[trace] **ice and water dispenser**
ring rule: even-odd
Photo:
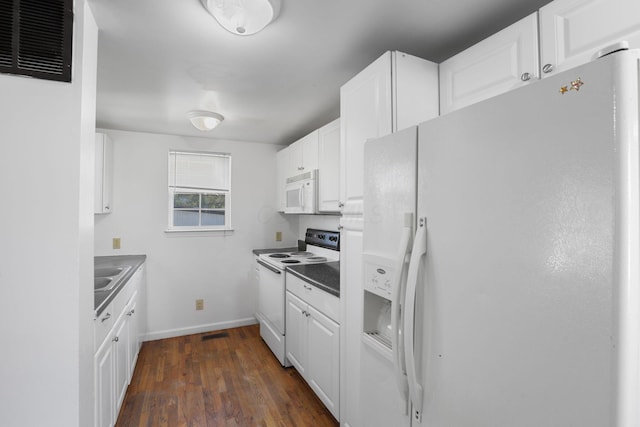
[[[392,317],[393,285],[395,278],[394,261],[386,257],[370,254],[364,254],[363,258],[364,264],[363,268],[364,284],[363,329],[365,342],[383,351],[392,351]]]

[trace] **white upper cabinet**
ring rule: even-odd
[[[286,178],[298,175],[318,168],[318,130],[314,130],[314,131],[295,142],[285,149],[288,150],[288,164]]]
[[[440,114],[444,114],[524,85],[539,78],[538,47],[538,30],[537,13],[536,12],[441,63],[440,68]]]
[[[319,172],[318,181],[318,210],[321,212],[340,212],[339,202],[340,198],[340,119],[336,119],[319,129],[318,160],[318,168]]]
[[[96,133],[95,142],[95,183],[94,206],[94,213],[99,214],[111,213],[112,181],[112,142],[108,135],[101,133]]]
[[[340,141],[341,145],[340,161],[341,165],[341,201],[344,205],[342,214],[362,214],[363,174],[363,162],[364,144],[367,139],[380,137],[437,116],[439,111],[438,102],[438,68],[437,64],[403,53],[388,51],[341,87],[340,95],[341,127]]]
[[[640,48],[640,1],[636,0],[555,0],[540,9],[540,52],[543,76],[551,75],[559,71],[563,71],[591,61],[600,50],[620,41],[628,41],[631,48]]]

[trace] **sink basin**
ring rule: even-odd
[[[111,289],[111,285],[113,281],[113,279],[112,278],[104,277],[95,277],[94,280],[94,291],[102,291]]]
[[[103,267],[99,268],[94,269],[94,277],[99,278],[103,278],[117,276],[122,273],[123,269],[122,267]]]
[[[98,292],[105,291],[109,291],[115,288],[128,271],[131,269],[131,266],[122,265],[124,266],[112,266],[98,267],[94,269],[94,291]]]

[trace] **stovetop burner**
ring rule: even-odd
[[[328,260],[328,258],[323,256],[312,256],[306,259],[306,260],[310,262],[327,262]]]
[[[314,254],[312,252],[304,251],[300,251],[296,252],[290,253],[290,256],[299,257],[312,257]]]
[[[280,253],[276,253],[274,254],[270,254],[269,257],[272,258],[289,258],[290,256],[291,255]]]
[[[286,264],[297,264],[301,262],[299,260],[291,259],[284,259],[286,260],[282,260],[281,263]]]

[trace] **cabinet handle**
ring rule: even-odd
[[[118,342],[119,340],[119,336],[118,338],[117,336],[113,338],[113,342]]]
[[[101,322],[103,322],[107,320],[111,317],[111,314],[110,313],[106,313],[106,314],[101,320]]]
[[[337,228],[339,231],[343,229],[344,227],[341,225],[340,224]]]
[[[543,72],[545,73],[549,73],[553,71],[554,69],[553,65],[551,64],[545,64],[542,69]]]
[[[305,315],[307,318],[310,317],[310,313],[308,312],[307,311]]]
[[[133,308],[131,311],[127,313],[127,316],[132,316],[135,312],[135,311]]]
[[[306,316],[307,313],[306,310],[302,310],[301,314],[302,312],[302,315]]]
[[[521,80],[527,82],[525,81],[529,81],[532,77],[532,75],[530,73],[526,72],[521,75]]]
[[[307,290],[311,291],[312,289],[312,287],[311,286],[303,285],[303,287]]]
[[[338,204],[339,209],[340,208],[344,207],[344,203],[340,202]]]

